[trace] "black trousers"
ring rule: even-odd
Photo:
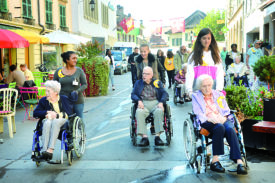
[[[132,81],[133,87],[134,85],[137,80],[137,70],[136,66],[131,64],[131,69]]]
[[[168,79],[169,83],[169,87],[170,87],[172,83],[173,85],[175,81],[174,76],[175,78],[174,72],[175,74],[175,70],[170,70],[172,71],[167,71]]]
[[[236,132],[235,131],[234,125],[231,120],[227,120],[224,124],[219,124],[221,123],[214,124],[210,122],[206,122],[201,124],[202,127],[206,129],[213,135],[212,138],[212,145],[213,155],[223,155],[224,153],[224,136],[229,144],[230,148],[230,159],[234,160],[241,159],[241,155],[240,148]]]

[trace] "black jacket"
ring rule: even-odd
[[[134,63],[135,63],[134,57],[138,55],[139,54],[134,52],[129,56],[128,61],[129,64]]]
[[[166,82],[165,77],[165,71],[164,67],[162,67],[161,63],[155,57],[153,54],[149,53],[148,56],[148,66],[153,68],[153,78],[158,79],[162,81],[162,83],[164,83]],[[142,74],[144,66],[143,63],[143,59],[141,55],[140,55],[136,57],[137,76],[138,79],[142,79]]]

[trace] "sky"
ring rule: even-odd
[[[156,20],[163,19],[164,21],[170,18],[185,17],[185,18],[192,14],[195,10],[200,10],[206,13],[214,9],[225,9],[226,5],[226,0],[111,0],[115,5],[119,4],[123,6],[125,14],[131,13],[133,18],[139,20],[141,19],[145,21],[152,20]]]

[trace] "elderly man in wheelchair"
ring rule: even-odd
[[[77,99],[77,93],[72,91],[70,98],[59,94],[61,87],[60,83],[56,81],[48,81],[45,83],[46,89],[46,97],[41,98],[38,105],[35,109],[33,113],[33,117],[39,118],[35,131],[33,143],[33,154],[32,159],[36,161],[37,165],[42,161],[49,161],[53,158],[53,153],[57,139],[60,138],[62,142],[62,148],[66,145],[65,149],[67,154],[70,165],[72,160],[72,155],[71,150],[75,148],[76,155],[79,157],[84,151],[85,143],[85,137],[84,126],[80,118],[74,115],[73,114],[73,104]],[[42,154],[40,154],[39,136],[41,135],[42,132]],[[61,153],[62,158],[61,161],[63,161],[63,152]]]
[[[192,94],[192,103],[193,111],[200,123],[200,126],[210,132],[212,139],[212,146],[213,156],[212,161],[210,165],[210,170],[218,172],[225,172],[225,170],[222,166],[219,161],[219,155],[224,155],[224,138],[225,136],[230,148],[230,157],[233,161],[237,162],[237,174],[247,174],[247,171],[242,160],[239,142],[232,119],[230,119],[230,110],[224,96],[221,92],[212,89],[213,83],[213,79],[208,75],[201,75],[198,79],[197,84],[200,89]]]
[[[138,146],[148,146],[149,144],[148,135],[147,137],[146,119],[150,113],[153,114],[154,121],[155,137],[155,146],[161,146],[165,145],[161,138],[160,139],[160,135],[164,130],[163,126],[164,112],[164,105],[168,98],[168,94],[163,87],[161,81],[153,79],[153,71],[151,67],[146,66],[143,70],[143,79],[137,81],[134,86],[131,96],[132,100],[137,104],[136,114],[135,114],[137,122],[137,135],[143,136]]]

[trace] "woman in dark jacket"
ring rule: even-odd
[[[41,119],[43,124],[42,137],[42,142],[43,146],[42,151],[42,155],[37,159],[42,159],[47,161],[52,159],[52,155],[54,150],[55,144],[59,134],[61,126],[66,122],[68,118],[73,112],[73,104],[77,99],[77,93],[75,92],[71,93],[71,98],[74,98],[74,100],[70,100],[67,96],[59,95],[61,87],[60,83],[56,81],[48,81],[45,83],[46,89],[46,97],[44,97],[40,100],[38,105],[33,112],[33,116]]]
[[[164,52],[160,49],[157,51],[157,58],[158,60],[161,64],[163,68],[165,68],[164,64],[165,60]]]
[[[241,56],[241,62],[243,62],[243,54],[241,54],[241,53],[237,51],[237,44],[232,44],[231,47],[231,51],[229,51],[226,55],[225,62],[226,68],[226,72],[230,64],[231,65],[233,62],[234,64],[235,59],[237,56]]]
[[[162,66],[160,62],[156,59],[154,55],[150,53],[150,50],[148,45],[146,44],[144,44],[140,46],[140,55],[136,58],[137,76],[137,80],[142,79],[142,75],[143,69],[145,66],[148,66],[152,68],[153,70],[153,78],[156,79],[161,80],[165,85],[165,70]]]

